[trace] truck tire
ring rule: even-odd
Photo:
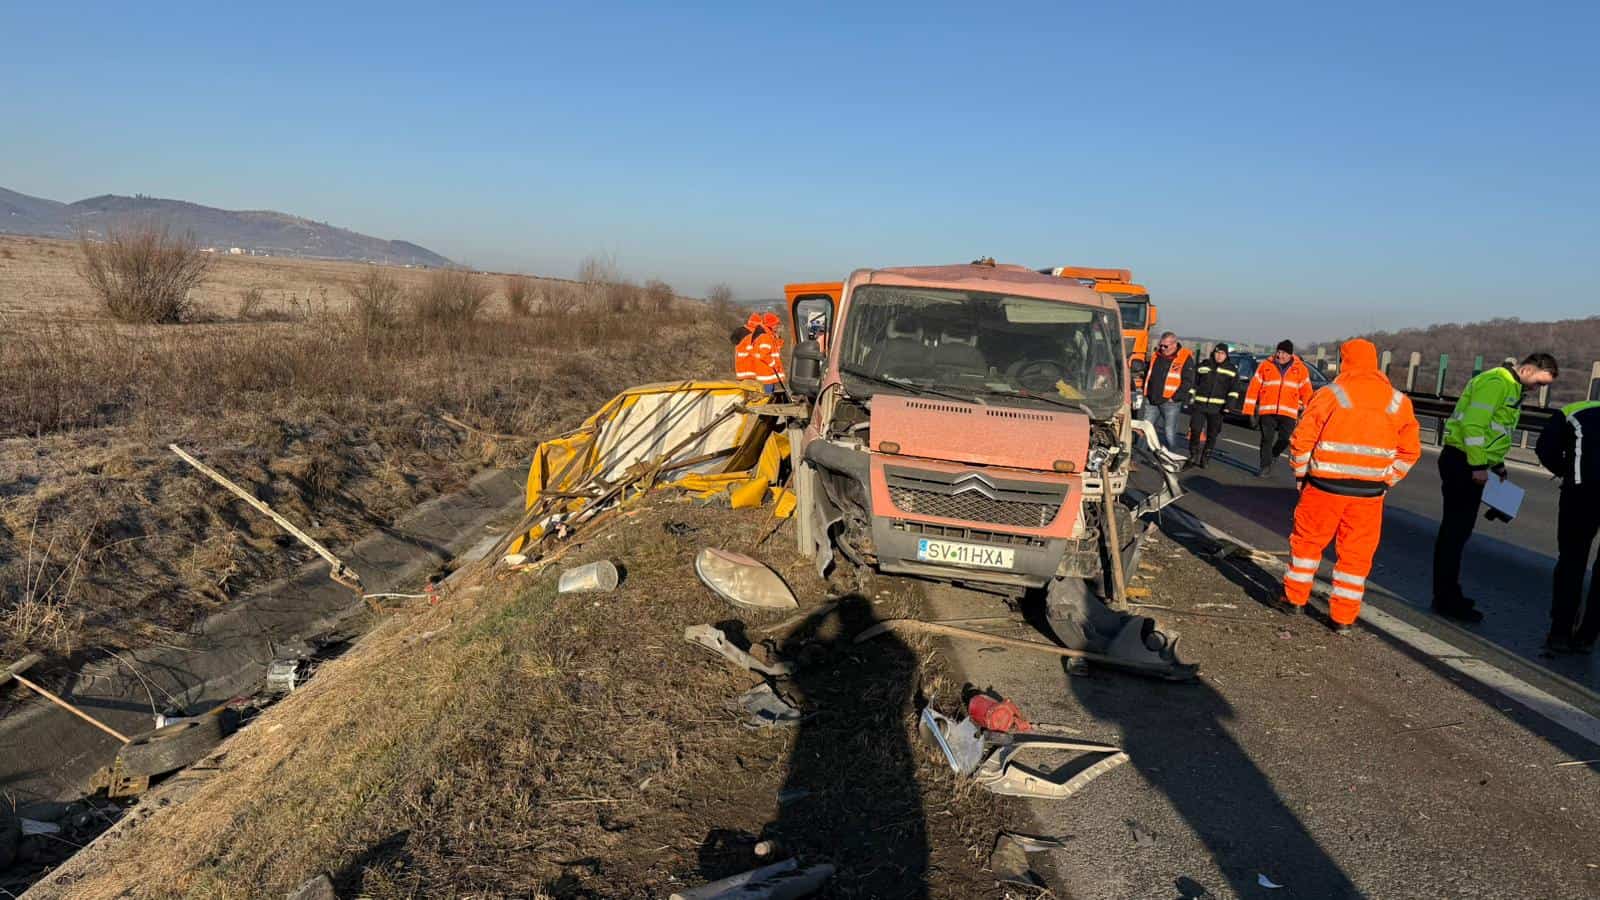
[[[119,752],[118,757],[127,773],[134,776],[155,776],[188,766],[203,757],[219,744],[224,736],[224,723],[219,715],[204,715],[140,734],[133,737]]]

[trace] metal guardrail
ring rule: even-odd
[[[1410,396],[1416,416],[1443,419],[1447,419],[1453,412],[1458,398],[1427,394],[1411,393]],[[1540,406],[1523,406],[1518,429],[1538,435],[1560,411],[1552,408]]]

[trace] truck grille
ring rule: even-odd
[[[886,472],[890,500],[897,509],[906,514],[1025,528],[1044,528],[1054,521],[1065,498],[1065,490],[1046,485],[997,482],[984,476],[970,473],[956,476],[930,472],[912,473],[903,470]]]

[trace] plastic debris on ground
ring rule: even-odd
[[[564,571],[558,579],[557,593],[600,592],[609,592],[616,589],[621,575],[616,566],[608,560],[600,560]]]
[[[1095,779],[1128,760],[1128,755],[1117,746],[1044,733],[1000,732],[983,728],[974,716],[958,723],[927,706],[920,716],[919,731],[924,739],[937,747],[956,774],[973,779],[991,793],[1034,799],[1067,799]],[[1082,755],[1072,763],[1047,771],[1022,764],[1018,758],[1024,755],[1045,755],[1056,751],[1072,751]],[[1095,756],[1100,758],[1081,767],[1076,765]],[[985,713],[992,713],[998,706],[984,705]]]
[[[695,562],[695,573],[706,586],[724,600],[737,607],[758,610],[790,610],[798,608],[798,603],[792,591],[777,573],[760,561],[745,555],[715,548],[706,548],[699,553]]]
[[[1281,889],[1283,885],[1275,883],[1264,874],[1258,874],[1258,885],[1264,888],[1271,889]]]
[[[768,683],[763,683],[728,701],[730,709],[744,712],[746,727],[757,728],[794,724],[804,720],[802,712],[782,697]]]
[[[296,687],[298,679],[300,660],[296,659],[277,659],[270,663],[267,670],[265,688],[268,693],[279,694],[288,694]]]
[[[732,900],[740,898],[777,900],[804,897],[820,889],[834,873],[834,865],[821,864],[802,867],[796,859],[791,858],[758,869],[732,876],[698,887],[675,892],[670,895],[671,900]]]

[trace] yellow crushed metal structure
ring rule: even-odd
[[[744,411],[768,404],[771,399],[751,383],[694,381],[636,386],[615,396],[572,432],[540,444],[534,452],[527,479],[526,504],[530,510],[542,504],[548,512],[511,546],[513,554],[588,510],[587,520],[597,511],[588,508],[598,502],[608,507],[629,504],[653,488],[671,488],[708,501],[724,495],[733,508],[751,508],[772,501],[776,516],[790,517],[796,504],[793,492],[779,483],[790,442],[771,427],[771,419]]]

